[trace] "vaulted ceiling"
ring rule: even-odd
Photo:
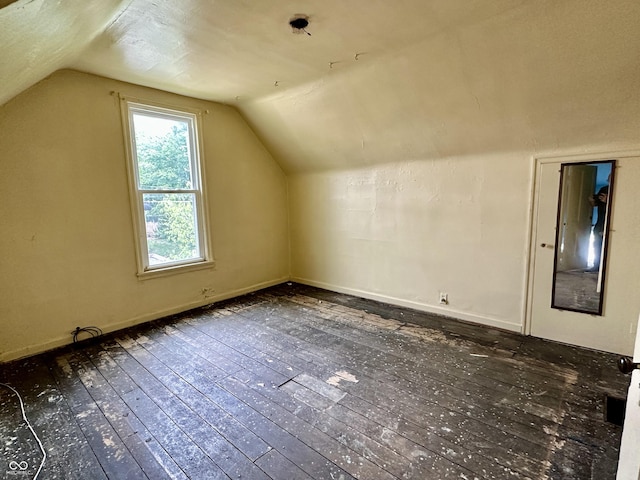
[[[346,0],[184,0],[178,3],[161,0],[16,0],[0,0],[0,105],[59,68],[70,68],[191,96],[237,105],[281,165],[288,171],[359,166],[403,159],[419,159],[517,149],[531,151],[604,143],[629,143],[640,127],[640,3],[636,0]],[[288,22],[297,15],[308,16],[306,31],[293,30]]]

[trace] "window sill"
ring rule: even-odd
[[[206,269],[215,269],[215,261],[211,260],[192,264],[172,266],[163,268],[158,268],[151,270],[137,273],[138,280],[144,280],[168,276]]]

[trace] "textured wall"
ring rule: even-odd
[[[60,71],[0,107],[0,223],[2,230],[0,237],[0,325],[0,360],[6,360],[69,342],[75,326],[96,325],[107,331],[288,279],[288,249],[286,176],[233,108],[178,96],[71,71]],[[143,280],[137,279],[134,240],[119,102],[113,91],[146,100],[210,111],[203,116],[203,137],[212,242],[217,268]]]
[[[455,158],[440,161],[406,162],[355,170],[293,175],[290,180],[293,277],[305,282],[362,294],[504,328],[520,331],[524,295],[526,259],[523,255],[527,241],[529,160],[505,155],[488,158]],[[449,305],[443,308],[438,304],[440,292],[449,293]]]
[[[497,154],[490,156],[462,157],[430,161],[401,162],[351,170],[295,174],[290,176],[292,279],[309,284],[516,331],[523,330],[526,314],[529,250],[539,245],[529,246],[533,159],[524,153],[520,155]],[[550,288],[533,310],[545,324],[544,337],[622,354],[632,353],[640,302],[636,293],[640,287],[640,258],[636,252],[640,234],[640,199],[637,194],[637,185],[640,180],[640,157],[620,159],[614,192],[608,269],[606,278],[604,312],[602,317],[550,309]],[[439,305],[440,292],[448,293],[449,305]],[[547,221],[555,225],[555,206]],[[534,324],[533,334],[542,332],[541,324]],[[557,196],[557,185],[551,187],[554,203]],[[554,242],[552,234],[537,241]]]

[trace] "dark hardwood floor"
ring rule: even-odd
[[[77,479],[345,479],[614,479],[622,427],[604,421],[604,396],[625,397],[629,380],[617,371],[615,355],[576,348],[299,285],[287,284],[13,363],[0,365],[0,381],[14,388],[22,397],[28,425],[23,418],[17,394],[0,385],[0,478]],[[38,439],[47,455],[40,472],[42,457]]]

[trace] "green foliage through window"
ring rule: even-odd
[[[135,135],[139,181],[139,188],[146,190],[192,189],[192,186],[188,131],[188,126],[186,122],[144,117],[140,115],[134,115],[136,128]]]
[[[194,189],[194,163],[192,159],[190,132],[191,124],[189,119],[175,118],[149,112],[134,111],[132,116],[138,190],[141,196],[146,234],[148,263],[151,266],[200,258],[200,252],[197,215],[197,193]]]
[[[198,257],[196,237],[197,238],[195,215],[195,197],[191,194],[143,194],[145,209],[145,220],[147,235],[148,252],[150,264],[156,264]]]

